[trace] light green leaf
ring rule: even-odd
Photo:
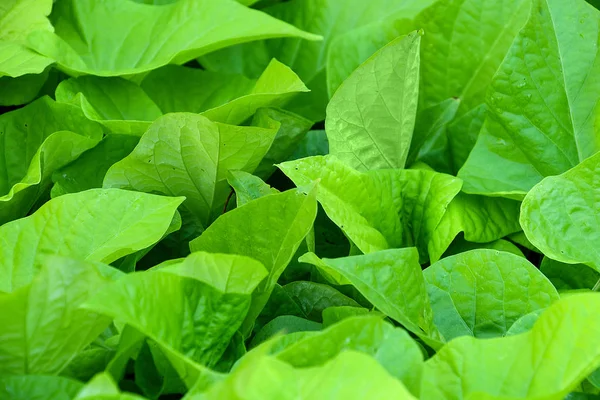
[[[600,54],[595,51],[594,41],[600,33],[600,12],[584,1],[566,2],[558,0],[535,0],[528,23],[518,36],[494,78],[487,98],[488,118],[474,149],[459,175],[465,182],[465,192],[498,195],[521,199],[531,188],[545,177],[563,173],[599,150],[600,141],[594,126],[597,104],[600,99],[600,80],[592,78],[600,74]]]
[[[0,398],[7,400],[70,400],[74,398],[78,392],[83,386],[81,382],[63,377],[56,376],[34,375],[8,375],[4,376],[0,376]]]
[[[48,188],[52,173],[77,158],[80,154],[96,145],[100,140],[103,134],[101,126],[88,120],[75,106],[57,103],[47,97],[43,97],[25,107],[0,115],[0,224],[26,215],[37,200]]]
[[[143,400],[142,397],[132,394],[124,393],[120,391],[118,386],[109,375],[105,373],[101,373],[92,378],[81,390],[73,400]]]
[[[365,354],[353,351],[345,351],[323,365],[315,367],[296,369],[288,364],[273,357],[265,355],[265,350],[260,348],[244,357],[230,375],[224,380],[212,386],[205,393],[191,393],[189,400],[227,399],[236,400],[290,400],[294,399],[341,400],[391,398],[401,400],[415,399],[400,382],[387,373],[375,359]]]
[[[425,269],[423,273],[433,312],[435,324],[447,341],[465,335],[486,338],[506,335],[510,327],[521,317],[533,311],[546,308],[560,297],[550,282],[537,268],[524,258],[510,253],[486,249],[477,249],[442,259]]]
[[[506,333],[506,336],[510,336],[526,332],[532,329],[535,323],[539,317],[546,309],[538,309],[533,311],[528,314],[524,315],[513,323]]]
[[[390,168],[402,169],[405,165],[415,124],[418,97],[420,33],[412,33],[408,36],[396,39],[377,52],[351,74],[337,90],[328,105],[325,124],[330,147],[330,152],[352,167],[360,171]]]
[[[161,111],[158,107],[139,86],[132,82],[122,78],[104,78],[89,76],[84,76],[77,78],[72,78],[61,82],[56,90],[56,101],[74,104],[80,107],[88,118],[100,122],[113,132],[121,134],[132,134],[141,136],[153,121],[162,115]]]
[[[115,189],[104,190],[96,189],[78,193],[61,196],[46,203],[32,215],[0,226],[0,292],[11,292],[29,283],[41,265],[45,253],[61,255],[81,260],[98,261],[108,264],[122,257],[147,247],[159,240],[167,229],[182,198],[165,197]]]
[[[195,251],[206,251],[244,255],[261,261],[270,274],[258,287],[253,296],[252,306],[245,320],[242,333],[247,337],[256,318],[266,303],[279,277],[312,227],[317,211],[315,187],[308,193],[301,190],[292,190],[259,198],[221,216],[199,237],[190,242],[190,250]]]
[[[52,32],[53,28],[47,17],[50,13],[52,8],[52,0],[4,0],[0,6],[0,77],[7,75],[11,77],[16,77],[28,74],[40,74],[53,60],[42,56],[24,46],[28,33],[38,30]]]
[[[403,226],[402,230],[403,236],[401,248],[415,246],[419,251],[420,262],[425,263],[429,260],[428,248],[435,235],[436,229],[446,213],[449,206],[460,190],[463,183],[455,177],[426,170],[381,170],[377,171],[370,171],[368,175],[381,183],[385,190],[390,192],[395,202],[395,209]]]
[[[417,344],[403,329],[394,327],[389,323],[384,321],[381,316],[358,316],[345,319],[314,335],[309,336],[291,344],[275,353],[278,359],[282,360],[297,368],[303,368],[321,365],[334,358],[341,352],[348,350],[360,351],[371,356],[393,376],[402,381],[408,386],[418,381],[420,371],[423,360],[423,355]]]
[[[570,264],[586,264],[600,273],[600,248],[596,245],[600,240],[600,205],[597,200],[600,195],[600,152],[572,169],[558,176],[547,177],[530,191],[523,202],[520,223],[528,239],[547,256],[555,260]]]
[[[338,284],[350,283],[381,312],[399,322],[407,329],[425,340],[431,341],[434,346],[438,347],[443,340],[433,323],[433,315],[421,269],[418,259],[418,251],[414,248],[407,248],[380,251],[370,254],[333,259],[319,259],[314,253],[309,253],[301,257],[301,261],[312,264],[322,270],[325,274],[338,279]]]
[[[259,78],[255,81],[251,81],[241,76],[234,76],[195,69],[175,66],[169,66],[150,73],[142,82],[142,87],[161,109],[164,113],[173,112],[189,112],[200,113],[213,121],[235,125],[240,124],[249,118],[261,107],[280,107],[287,103],[296,93],[309,91],[294,72],[288,67],[274,59],[270,63]]]
[[[235,191],[237,207],[239,207],[251,201],[267,195],[278,193],[280,192],[276,189],[271,187],[259,178],[253,175],[243,171],[229,171],[227,181]]]
[[[337,224],[362,252],[367,253],[400,246],[402,239],[402,228],[397,212],[397,208],[401,199],[394,199],[391,192],[384,187],[379,181],[372,179],[366,174],[356,171],[332,156],[316,156],[283,163],[278,166],[297,186],[307,185],[311,182],[319,180],[319,190],[317,194],[317,198],[330,219]]]
[[[110,320],[91,312],[77,308],[88,298],[119,275],[118,271],[102,264],[93,264],[55,256],[43,258],[43,265],[39,273],[30,284],[11,293],[0,293],[0,306],[3,311],[0,315],[0,374],[57,374],[70,362],[72,358],[100,334],[109,324]]]
[[[94,188],[101,188],[103,183],[104,178],[108,170],[112,165],[121,160],[131,153],[139,141],[139,137],[132,135],[109,134],[102,139],[96,146],[85,152],[74,161],[66,166],[54,172],[51,179],[54,183],[51,192],[52,197],[57,197],[63,194],[79,192]]]
[[[41,56],[37,53],[20,44],[11,42],[0,41],[0,76],[8,76],[14,78],[29,74],[38,74],[44,71],[47,66],[53,63],[53,60],[46,57]]]
[[[434,232],[428,246],[429,254],[432,262],[436,262],[448,248],[454,239],[460,232],[464,232],[464,239],[470,242],[479,243],[486,243],[494,241],[512,233],[520,231],[518,220],[520,206],[519,202],[507,199],[470,195],[460,192],[449,204],[446,212]]]
[[[308,34],[258,11],[244,7],[233,1],[181,0],[175,3],[157,7],[120,0],[108,0],[98,3],[94,0],[69,0],[56,3],[52,15],[52,20],[55,30],[55,34],[45,31],[36,31],[29,36],[29,45],[38,52],[56,60],[60,68],[73,75],[89,74],[103,76],[113,76],[140,73],[173,63],[182,64],[203,54],[238,43],[261,39],[289,36],[311,40],[320,39],[315,35]],[[79,30],[78,26],[86,26],[84,31]],[[109,23],[112,29],[104,29]]]
[[[600,304],[600,295],[596,293],[572,295],[557,301],[540,316],[530,332],[504,338],[482,339],[463,337],[452,341],[425,363],[421,385],[421,398],[442,399],[530,399],[561,400],[600,364],[600,324],[596,314]]]
[[[198,363],[210,366],[218,361],[231,338],[241,324],[250,304],[252,292],[268,273],[260,262],[242,256],[199,252],[190,255],[182,263],[130,274],[99,292],[85,303],[83,307],[109,316],[132,326],[165,347],[175,351]]]
[[[117,187],[152,193],[186,197],[183,206],[188,213],[183,216],[191,218],[200,233],[221,213],[229,192],[229,187],[226,181],[228,170],[241,170],[252,173],[268,150],[276,134],[276,130],[252,127],[240,127],[215,123],[200,115],[188,113],[173,113],[161,117],[151,125],[131,154],[111,167],[106,174],[103,187]]]

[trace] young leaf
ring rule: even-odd
[[[570,295],[556,302],[541,315],[530,332],[504,338],[482,339],[463,337],[452,341],[425,363],[420,393],[422,398],[443,399],[481,398],[492,399],[562,399],[600,364],[600,324],[597,317],[597,310],[600,305],[600,297],[597,293]]]
[[[0,115],[0,224],[26,215],[33,205],[48,187],[52,173],[77,158],[80,154],[96,145],[101,139],[103,132],[101,126],[87,119],[78,108],[71,105],[57,103],[46,96],[20,109]]]
[[[518,219],[520,206],[519,202],[509,199],[471,195],[460,192],[449,204],[446,212],[436,228],[428,245],[428,251],[432,262],[438,261],[459,233],[464,231],[464,238],[468,241],[478,243],[488,243],[520,230]]]
[[[37,52],[56,60],[61,68],[72,75],[88,74],[102,76],[115,76],[145,72],[171,63],[182,64],[201,55],[231,45],[259,39],[288,36],[313,40],[320,39],[315,35],[309,34],[260,12],[242,6],[233,1],[183,0],[171,4],[155,7],[130,1],[108,0],[98,3],[94,0],[68,0],[55,3],[51,19],[56,32],[36,31],[29,36],[29,45]],[[85,30],[79,30],[78,26],[86,26]]]
[[[574,168],[561,175],[548,177],[534,187],[527,195],[522,205],[520,220],[521,225],[528,239],[547,256],[555,260],[570,264],[586,264],[600,273],[600,249],[597,245],[600,241],[600,207],[597,200],[600,195],[600,153],[597,153]]]
[[[407,248],[381,251],[364,255],[347,257],[336,259],[319,259],[314,253],[308,253],[301,258],[302,262],[310,263],[323,270],[326,275],[330,275],[330,271],[337,275],[338,284],[351,283],[378,309],[391,318],[399,322],[408,330],[438,347],[443,340],[433,324],[433,315],[428,296],[425,283],[418,260],[418,251],[414,248]]]
[[[139,86],[132,82],[122,78],[102,78],[90,76],[83,76],[78,78],[72,78],[61,82],[56,89],[56,101],[74,104],[80,107],[88,118],[100,122],[113,132],[120,134],[132,134],[141,136],[153,121],[163,114],[158,107]]]
[[[0,306],[3,311],[0,315],[0,374],[57,374],[70,362],[73,357],[99,335],[110,323],[109,319],[79,308],[83,302],[101,288],[120,276],[119,271],[102,264],[94,264],[56,256],[50,256],[43,259],[43,267],[30,284],[11,293],[0,293]]]
[[[229,171],[227,181],[235,191],[237,207],[239,207],[251,201],[267,195],[278,193],[280,192],[276,189],[271,187],[259,178],[249,173],[242,171]]]
[[[130,189],[151,193],[161,193],[166,195],[187,196],[183,205],[201,233],[221,212],[230,191],[226,181],[228,170],[242,170],[252,173],[266,153],[276,134],[276,130],[251,127],[239,127],[212,122],[203,116],[187,113],[171,113],[160,118],[152,124],[132,153],[109,169],[104,180],[104,187],[114,187]]]
[[[376,53],[352,73],[336,91],[327,107],[326,130],[330,147],[330,152],[352,167],[360,171],[391,168],[402,169],[405,165],[415,123],[418,96],[420,33],[412,33],[405,37],[395,39]]]
[[[400,246],[402,238],[402,230],[396,208],[401,199],[394,199],[391,192],[387,190],[377,181],[349,167],[334,157],[328,156],[316,156],[283,163],[278,166],[297,186],[307,185],[311,182],[319,180],[319,190],[316,197],[331,220],[335,222],[356,245],[362,252],[367,253]]]
[[[419,257],[422,264],[429,260],[428,248],[435,237],[436,230],[461,188],[462,182],[457,178],[447,175],[425,170],[381,170],[379,171],[370,171],[368,175],[380,182],[391,194],[396,203],[395,207],[403,224],[402,234],[403,232],[402,247],[416,246],[419,251]]]
[[[160,239],[169,226],[176,210],[184,198],[165,197],[115,189],[95,189],[83,192],[61,196],[46,203],[31,216],[8,223],[0,227],[0,292],[11,292],[29,283],[39,268],[45,254],[56,254],[83,260],[98,261],[109,264],[122,257],[148,247]]]
[[[190,255],[181,263],[141,272],[132,273],[100,291],[86,302],[82,307],[108,316],[132,326],[161,345],[177,352],[201,364],[212,366],[219,360],[231,338],[241,324],[250,304],[252,292],[267,274],[261,263],[243,256],[198,252]]]
[[[433,312],[435,324],[446,340],[450,341],[456,337],[466,335],[484,338],[504,336],[515,322],[521,317],[533,311],[546,308],[559,298],[557,291],[547,278],[534,266],[524,258],[509,253],[485,249],[478,249],[445,258],[433,264],[423,272]]]
[[[501,195],[521,199],[537,183],[547,176],[560,174],[570,169],[600,149],[600,141],[594,127],[596,106],[600,98],[600,80],[596,78],[600,72],[600,53],[596,52],[594,41],[600,33],[600,12],[584,1],[566,2],[559,0],[535,0],[529,21],[517,37],[494,79],[487,98],[490,113],[475,147],[459,175],[465,182],[465,192]]]
[[[258,287],[253,296],[252,304],[243,326],[243,334],[247,337],[255,320],[266,303],[279,277],[312,227],[317,212],[316,193],[317,188],[313,188],[308,194],[300,189],[292,190],[259,198],[241,207],[226,213],[219,218],[199,237],[190,242],[191,251],[205,251],[244,255],[262,262],[268,271],[268,277]]]

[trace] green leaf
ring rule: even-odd
[[[293,153],[289,158],[290,161],[302,158],[329,154],[329,146],[326,134],[324,130],[310,130],[305,136],[297,145]]]
[[[298,115],[284,110],[271,108],[262,108],[257,111],[253,118],[252,125],[266,127],[278,125],[278,130],[274,140],[269,150],[255,171],[255,175],[267,180],[273,173],[277,169],[275,164],[288,160],[297,148],[299,144],[314,123]]]
[[[600,273],[600,250],[596,244],[600,241],[600,225],[599,208],[597,199],[600,194],[600,153],[597,153],[574,168],[558,176],[547,177],[530,191],[523,202],[520,223],[528,239],[547,256],[555,260],[570,264],[586,264]]]
[[[470,242],[479,243],[486,243],[494,241],[512,233],[520,231],[520,226],[517,222],[521,203],[509,199],[470,195],[460,192],[449,204],[446,212],[434,232],[428,246],[429,254],[432,262],[436,262],[448,248],[454,239],[460,232],[464,232],[464,239]]]
[[[333,287],[326,285],[313,282],[303,281],[296,281],[283,286],[283,290],[299,307],[303,315],[307,318],[318,322],[322,322],[322,313],[326,308],[340,306],[348,306],[357,307],[361,306],[357,302],[341,293]]]
[[[212,386],[205,393],[191,393],[189,400],[227,399],[240,400],[300,399],[305,398],[315,399],[348,400],[370,398],[392,398],[402,400],[415,399],[400,382],[387,373],[372,357],[355,351],[345,351],[323,365],[318,367],[296,369],[288,364],[273,357],[265,355],[265,350],[260,348],[244,357],[232,373],[224,380]]]
[[[352,73],[336,91],[327,107],[326,129],[330,147],[330,152],[352,167],[360,171],[390,168],[404,168],[415,124],[418,97],[420,33],[413,33],[405,37],[395,39],[376,53]]]
[[[57,374],[70,362],[72,358],[100,334],[111,323],[108,319],[86,310],[79,309],[79,305],[115,278],[120,276],[116,270],[102,264],[93,264],[55,256],[43,258],[43,267],[30,284],[11,293],[0,293],[0,307],[4,310],[0,315],[0,374]]]
[[[544,257],[540,266],[540,271],[549,279],[559,292],[564,291],[583,289],[592,289],[600,278],[600,273],[583,264],[566,264]]]
[[[51,18],[55,29],[55,34],[45,31],[36,31],[29,36],[29,45],[39,53],[56,60],[60,68],[73,75],[89,74],[103,76],[115,76],[145,72],[171,63],[182,64],[201,55],[234,44],[260,39],[288,36],[313,40],[320,38],[299,30],[258,11],[244,7],[233,1],[185,0],[158,7],[139,4],[129,1],[107,0],[97,4],[95,0],[71,0],[56,3]],[[86,26],[85,30],[79,30],[78,26]],[[110,23],[111,29],[104,29]]]
[[[597,104],[600,99],[600,80],[587,78],[600,74],[600,54],[596,53],[593,41],[600,33],[600,12],[584,1],[568,2],[557,0],[535,0],[528,23],[517,37],[505,59],[495,76],[487,98],[488,118],[474,149],[459,175],[465,182],[465,192],[490,194],[522,199],[531,188],[545,177],[560,174],[570,169],[600,149],[600,141],[594,126]]]
[[[330,156],[316,156],[283,163],[278,166],[297,186],[303,186],[319,179],[319,190],[317,194],[317,198],[330,219],[337,224],[362,252],[367,253],[400,246],[402,238],[402,229],[396,208],[400,199],[392,197],[392,193],[377,181],[364,174],[349,167],[334,157]]]
[[[101,123],[115,133],[141,135],[146,131],[150,123],[162,115],[161,111],[158,107],[139,86],[132,82],[122,78],[102,78],[90,76],[84,76],[77,78],[72,78],[61,82],[56,89],[56,101],[74,104],[80,107],[88,118]]]
[[[255,347],[272,337],[280,334],[284,334],[320,331],[322,327],[321,323],[312,321],[307,319],[292,315],[282,315],[276,317],[267,323],[256,333],[251,342],[251,347]]]
[[[108,170],[112,165],[121,160],[131,153],[139,141],[139,137],[132,135],[111,134],[106,136],[93,148],[84,152],[81,156],[71,163],[64,167],[54,172],[51,179],[54,183],[51,192],[52,197],[57,197],[62,194],[73,193],[95,188],[101,188],[106,174]]]
[[[34,100],[38,95],[45,85],[50,74],[48,69],[39,74],[28,74],[15,78],[5,77],[7,76],[0,77],[0,91],[2,94],[2,98],[0,98],[0,105],[5,106],[20,105],[28,103]]]
[[[54,61],[42,56],[24,46],[28,34],[37,30],[52,32],[53,28],[47,17],[50,13],[53,5],[51,0],[6,0],[0,7],[0,77],[7,75],[11,77],[16,77],[28,74],[39,74]]]
[[[320,269],[326,274],[338,278],[338,284],[350,283],[358,289],[375,307],[386,315],[402,324],[405,328],[425,340],[429,340],[437,348],[443,340],[433,323],[434,319],[421,269],[418,259],[418,251],[414,248],[406,248],[381,251],[369,254],[335,259],[320,259],[311,252],[300,258],[302,262],[311,263]]]
[[[82,305],[86,308],[109,316],[132,326],[164,347],[175,351],[199,363],[211,366],[219,360],[231,338],[241,324],[250,304],[252,292],[268,273],[259,262],[244,256],[198,252],[190,255],[182,263],[130,274],[99,292]]]
[[[337,38],[355,30],[366,29],[373,24],[388,23],[400,18],[411,18],[425,5],[431,4],[432,0],[422,1],[411,0],[399,2],[395,0],[374,0],[366,2],[361,0],[349,0],[342,2],[335,0],[296,0],[272,5],[263,9],[266,13],[306,31],[323,35],[323,41],[317,42],[300,41],[292,38],[279,39],[252,43],[232,47],[203,56],[199,61],[208,70],[243,74],[249,76],[257,76],[272,58],[276,58],[294,70],[312,91],[298,96],[289,104],[289,109],[312,120],[319,121],[325,118],[325,110],[329,98],[327,79],[329,64],[329,53],[339,47],[349,62],[348,74],[379,48],[368,45],[368,49],[355,56],[355,47],[363,44],[357,42],[340,44]],[[384,45],[380,36],[376,35],[368,38]],[[368,31],[378,33],[377,29]]]
[[[38,375],[8,375],[4,376],[0,376],[0,398],[7,400],[72,400],[83,386],[81,382],[63,377]]]
[[[314,367],[325,363],[343,351],[352,350],[359,351],[370,355],[393,376],[402,381],[407,386],[418,381],[420,371],[423,360],[423,355],[417,344],[404,329],[393,327],[390,323],[383,321],[381,317],[371,316],[357,316],[351,317],[331,326],[315,335],[308,336],[280,350],[276,354],[277,358],[284,361],[297,368]]]
[[[26,215],[38,199],[49,188],[51,173],[77,158],[80,154],[96,145],[100,140],[103,134],[101,126],[88,120],[77,108],[70,105],[57,103],[46,96],[20,109],[0,115],[0,209],[0,224]]]
[[[222,211],[230,190],[226,181],[228,170],[241,170],[252,173],[268,150],[276,134],[276,130],[252,127],[239,127],[215,123],[200,115],[188,113],[173,113],[163,116],[154,122],[131,154],[115,164],[109,169],[104,180],[104,187],[116,187],[152,193],[186,197],[183,206],[188,213],[183,215],[192,218],[201,233]]]
[[[252,306],[244,322],[242,333],[247,337],[256,318],[266,303],[279,277],[312,227],[317,211],[315,187],[308,193],[301,190],[292,190],[259,198],[221,216],[199,237],[190,242],[190,250],[195,251],[206,251],[244,255],[260,261],[269,272],[268,276],[258,287],[253,296]]]
[[[280,192],[276,189],[271,187],[259,178],[249,173],[242,171],[229,171],[227,181],[235,191],[237,207],[239,207],[251,201],[267,195],[278,193]]]
[[[380,171],[370,171],[369,176],[379,181],[392,195],[399,218],[403,226],[402,230],[403,236],[401,248],[415,246],[419,251],[420,262],[424,263],[429,260],[428,248],[434,238],[436,230],[456,195],[460,192],[462,182],[455,177],[426,170],[384,170]]]
[[[600,296],[596,293],[572,295],[557,301],[541,315],[531,331],[518,335],[503,338],[483,339],[464,337],[452,341],[425,363],[421,385],[421,397],[435,399],[538,399],[559,400],[564,398],[575,386],[600,365],[600,326],[597,316],[597,310],[600,305]]]
[[[179,198],[166,197],[113,189],[106,190],[96,189],[79,193],[62,196],[47,202],[31,216],[0,226],[0,292],[11,292],[29,283],[41,265],[44,254],[56,254],[82,260],[99,261],[108,264],[124,256],[145,248],[159,240],[170,224],[176,209],[183,199]]]
[[[525,257],[522,251],[513,243],[507,240],[501,239],[486,243],[475,243],[466,241],[460,236],[458,236],[447,249],[442,258],[454,255],[468,251],[478,249],[490,249],[507,252],[514,254],[521,257]]]
[[[486,249],[477,249],[442,259],[429,267],[423,272],[436,326],[447,341],[465,335],[484,338],[504,336],[515,322],[521,317],[533,311],[546,308],[560,297],[550,282],[537,268],[522,257],[509,253]]]
[[[455,117],[460,105],[460,100],[452,98],[425,109],[420,109],[417,115],[415,128],[407,161],[407,165],[412,165],[418,162],[422,162],[430,166],[436,171],[453,174],[454,169],[452,161],[446,154],[450,145],[448,141],[448,126]]]
[[[260,107],[280,107],[287,103],[297,93],[309,91],[294,72],[283,64],[273,59],[256,81],[251,81],[241,76],[221,74],[207,71],[176,66],[169,66],[152,72],[145,77],[141,85],[150,98],[155,101],[164,113],[175,112],[187,112],[200,113],[213,121],[236,125],[242,123],[254,114]]]
[[[430,117],[425,110],[443,106],[443,104],[454,99],[459,102],[454,114],[449,121],[441,121],[440,131],[442,141],[433,141],[437,144],[434,148],[420,147],[423,160],[435,159],[437,154],[437,162],[447,167],[441,171],[453,174],[463,165],[469,152],[474,146],[479,131],[468,129],[479,116],[474,111],[484,103],[486,92],[492,81],[494,74],[502,62],[514,39],[526,21],[531,2],[530,0],[499,0],[489,4],[478,0],[451,0],[449,1],[438,1],[418,15],[414,23],[415,28],[425,30],[422,42],[422,62],[419,101],[420,112],[417,122],[417,127],[429,124]],[[416,131],[415,140],[421,142],[424,138],[423,131]],[[457,152],[450,143],[458,143],[465,151]],[[445,131],[451,122],[455,127]],[[450,144],[443,140],[447,134]]]

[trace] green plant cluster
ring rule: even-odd
[[[588,400],[600,398],[600,207],[600,10],[581,0],[0,0],[0,400],[414,399],[433,400]]]

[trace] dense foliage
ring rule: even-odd
[[[600,243],[600,11],[581,0],[1,0],[0,11],[0,399],[55,400],[146,399],[448,399],[600,399]]]

